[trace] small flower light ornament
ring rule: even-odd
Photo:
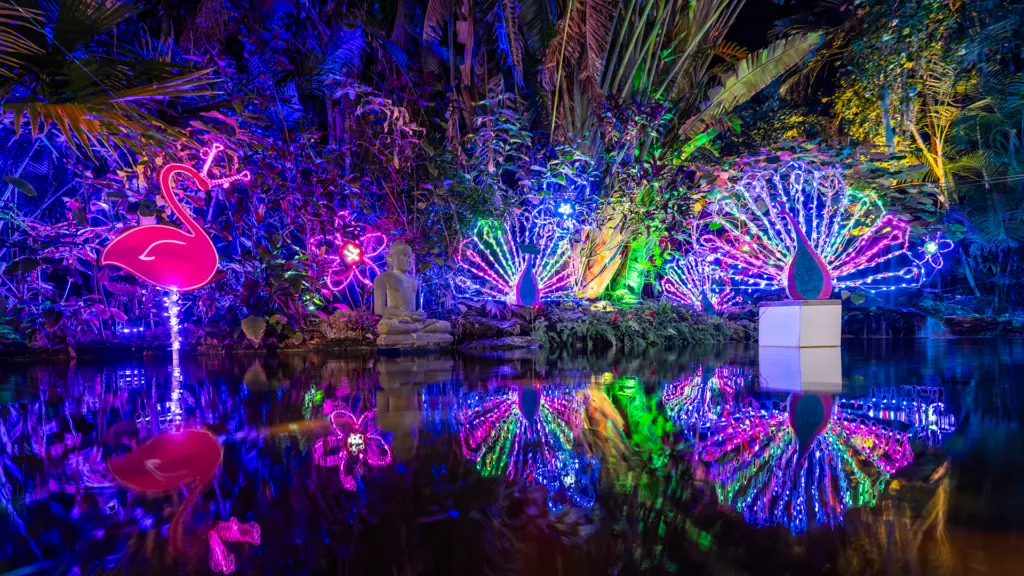
[[[314,461],[317,465],[326,467],[337,466],[342,485],[346,490],[357,490],[356,479],[364,473],[366,464],[376,467],[386,466],[392,459],[391,452],[385,441],[380,435],[380,430],[373,421],[376,409],[366,412],[357,417],[347,410],[341,409],[331,413],[328,419],[334,434],[317,441],[313,448]]]
[[[334,232],[312,238],[309,242],[310,251],[319,258],[325,272],[324,278],[329,288],[338,292],[346,290],[350,285],[372,286],[373,278],[381,272],[378,260],[388,244],[386,236],[352,220],[351,213],[343,210],[335,217]]]

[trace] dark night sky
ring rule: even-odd
[[[765,47],[768,43],[767,34],[774,26],[775,21],[789,16],[809,7],[813,3],[806,0],[785,0],[782,5],[776,3],[772,0],[747,0],[738,17],[726,36],[726,40],[736,43],[752,51]]]

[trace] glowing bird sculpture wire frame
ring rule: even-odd
[[[732,288],[728,277],[720,273],[720,267],[709,262],[710,256],[700,253],[692,253],[688,256],[671,261],[665,266],[661,286],[668,299],[676,303],[684,305],[706,314],[726,312],[742,304],[742,299]]]
[[[509,479],[520,479],[528,484],[541,483],[549,489],[548,503],[552,511],[558,511],[567,501],[582,507],[593,506],[597,465],[592,458],[577,455],[574,445],[574,433],[581,427],[587,396],[583,388],[576,386],[549,386],[535,387],[531,385],[496,389],[486,393],[473,393],[464,398],[457,414],[464,454],[477,464],[478,469],[486,476],[504,475]]]
[[[737,185],[725,191],[711,202],[699,219],[696,239],[699,246],[711,254],[714,264],[726,270],[735,288],[772,290],[786,289],[793,298],[827,298],[832,288],[875,291],[918,286],[926,279],[926,267],[934,265],[932,260],[919,261],[909,256],[910,232],[908,224],[887,213],[875,193],[849,189],[838,169],[817,167],[793,160],[778,168],[748,171]],[[822,267],[818,283],[810,282],[811,290],[800,291],[794,284]]]
[[[454,284],[463,297],[492,299],[525,306],[536,305],[542,301],[571,296],[574,292],[579,276],[579,264],[570,244],[571,237],[563,230],[555,226],[533,224],[527,221],[513,223],[488,220],[479,223],[471,237],[464,242],[457,257],[458,263]]]
[[[713,425],[710,436],[698,446],[699,457],[709,464],[709,477],[714,484],[720,500],[740,511],[748,522],[761,526],[786,525],[794,534],[807,531],[812,519],[815,525],[841,526],[843,514],[850,508],[874,505],[891,474],[911,462],[913,455],[908,434],[883,424],[847,415],[827,397],[819,425],[808,428],[796,425],[798,405],[808,396],[792,395],[784,407],[769,405],[753,405]]]

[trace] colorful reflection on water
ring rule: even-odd
[[[897,509],[907,518],[924,517],[955,476],[971,509],[950,508],[948,517],[968,529],[1016,530],[1019,522],[989,497],[999,486],[977,482],[984,468],[1019,469],[1023,456],[1011,436],[1019,427],[1020,396],[1011,377],[1024,367],[1024,348],[991,343],[989,349],[949,348],[906,362],[906,352],[850,350],[845,361],[842,393],[761,391],[755,350],[741,348],[639,358],[549,358],[537,353],[495,356],[183,358],[180,389],[171,398],[171,366],[155,358],[58,366],[8,366],[0,383],[0,542],[0,572],[142,573],[156,566],[182,571],[322,573],[343,570],[358,573],[413,571],[543,573],[560,564],[590,574],[628,565],[632,571],[670,571],[667,566],[760,566],[767,574],[787,571],[745,549],[736,535],[777,525],[786,531],[762,533],[790,551],[789,560],[817,570],[839,561],[852,538],[871,533],[865,522],[891,521]],[[803,556],[796,542],[805,533],[832,543],[822,557]],[[997,367],[982,358],[994,352],[1011,361]],[[440,542],[453,537],[467,544],[457,548]]]

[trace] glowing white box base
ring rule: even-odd
[[[786,301],[760,303],[759,310],[759,330],[758,337],[760,346],[785,347],[832,347],[841,345],[842,304],[840,300]]]
[[[842,380],[841,347],[802,348],[794,347],[770,347],[761,346],[759,350],[759,373],[760,387],[764,390],[799,392],[841,392]]]

